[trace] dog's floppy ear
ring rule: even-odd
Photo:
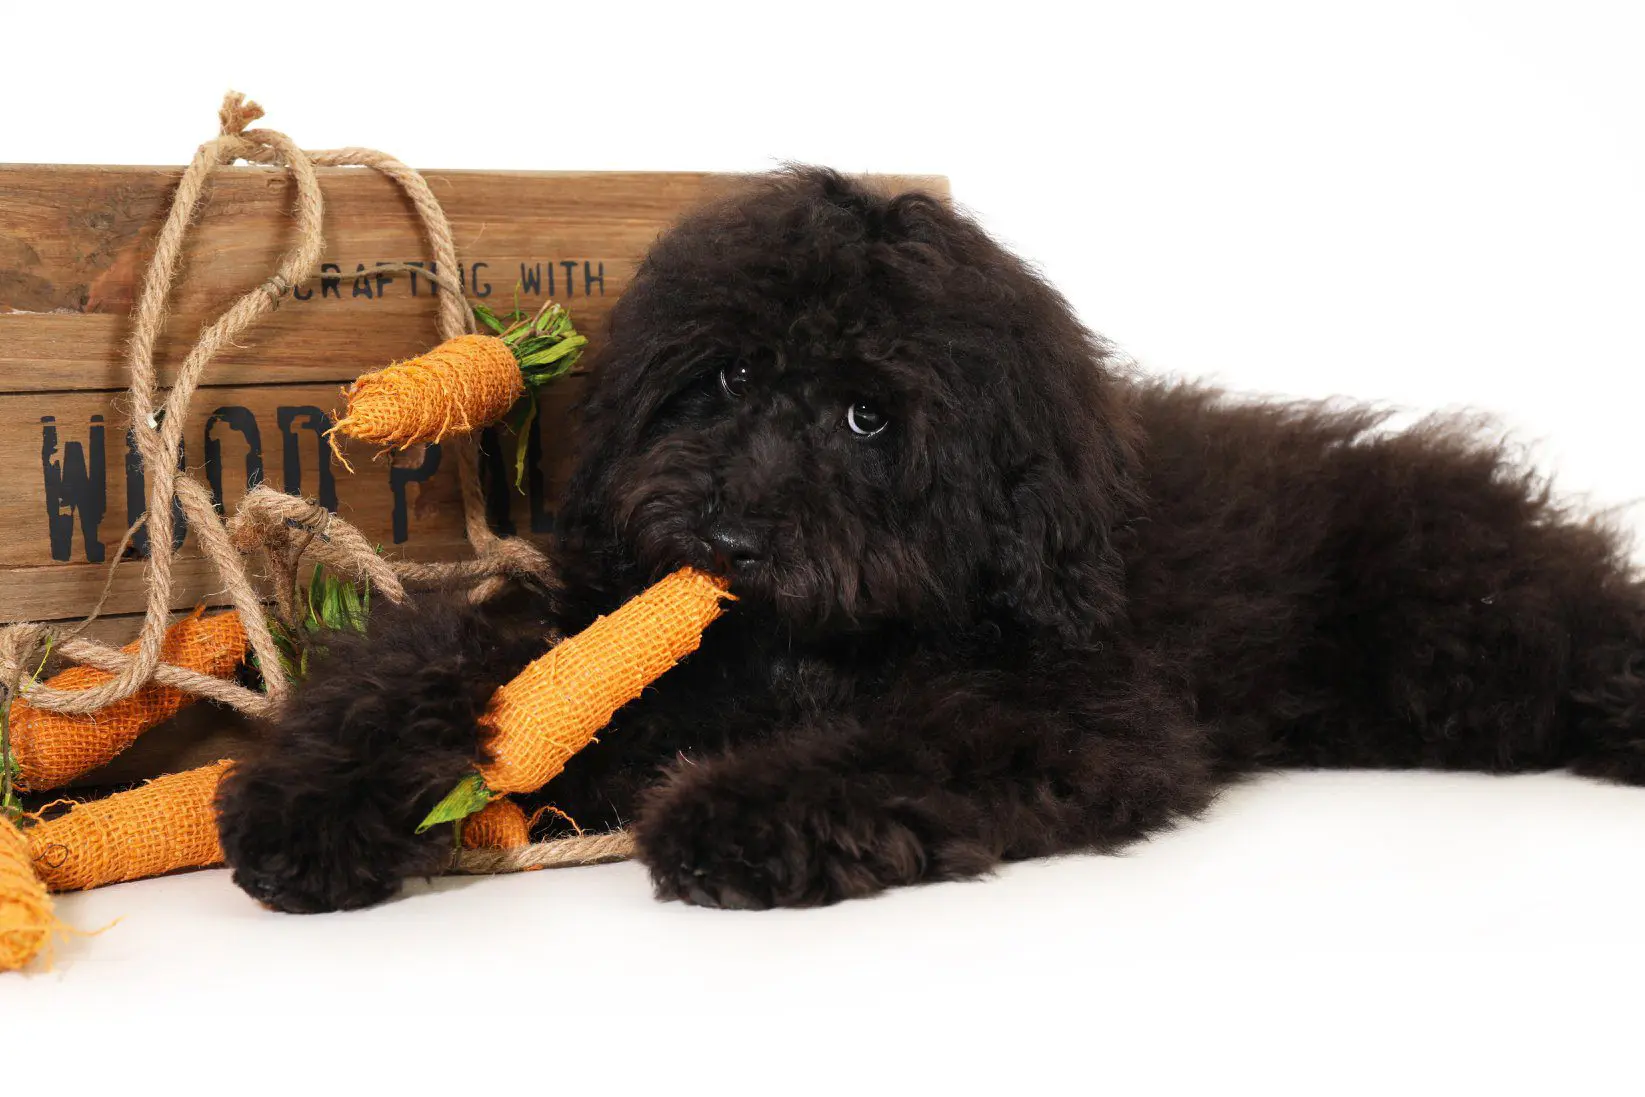
[[[643,366],[647,355],[655,352],[653,330],[643,323],[643,293],[634,293],[619,299],[608,320],[606,335],[589,359],[591,380],[571,408],[577,458],[554,517],[560,559],[568,584],[596,585],[602,577],[612,574],[620,561],[613,515],[608,512],[612,482],[623,467],[623,458],[633,453],[638,426],[652,410],[658,394],[645,388]]]
[[[936,198],[907,194],[888,203],[884,230],[899,243],[886,258],[905,283],[925,287],[944,355],[959,381],[949,406],[966,421],[963,429],[943,440],[938,464],[947,468],[952,497],[939,521],[982,522],[985,534],[968,564],[981,581],[971,599],[997,620],[1077,646],[1091,644],[1123,611],[1125,575],[1115,533],[1138,509],[1133,470],[1136,434],[1123,380],[1111,361],[1107,345],[1081,324],[1066,300],[1033,269],[994,240],[969,216]],[[978,463],[975,474],[959,473],[956,464],[969,459]]]
[[[1124,613],[1126,576],[1118,537],[1142,506],[1135,474],[1139,436],[1128,383],[1111,358],[1107,344],[1084,328],[1059,293],[1007,256],[990,266],[1008,289],[1006,315],[995,320],[996,339],[972,349],[993,379],[977,396],[977,410],[988,419],[974,431],[991,449],[984,460],[994,473],[983,494],[995,496],[985,510],[993,556],[982,566],[994,612],[1071,646],[1088,646],[1111,628]]]
[[[1085,647],[1099,639],[1123,613],[1125,596],[1124,558],[1115,542],[1117,527],[1134,511],[1135,491],[1130,471],[1131,457],[1124,424],[1101,421],[1065,422],[1053,411],[1031,423],[1044,432],[1031,451],[1017,454],[1001,466],[1002,476],[988,513],[990,556],[983,566],[986,597],[995,613],[1035,633],[1049,634],[1068,646]]]

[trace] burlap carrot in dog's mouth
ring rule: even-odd
[[[673,573],[579,633],[559,643],[495,693],[481,721],[494,759],[463,780],[434,808],[417,829],[420,833],[435,825],[465,818],[502,794],[536,791],[558,774],[573,755],[590,743],[618,709],[699,646],[703,630],[722,613],[722,601],[730,597],[724,579],[687,567]]]

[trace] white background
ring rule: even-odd
[[[284,4],[248,8],[31,4],[0,21],[0,160],[177,164],[214,131],[216,102],[231,85],[265,104],[268,124],[311,148],[364,143],[423,167],[744,170],[795,159],[865,170],[946,172],[958,199],[1062,286],[1084,318],[1147,368],[1217,378],[1234,389],[1383,400],[1412,411],[1468,405],[1497,413],[1566,487],[1639,529],[1645,309],[1645,18],[1638,3],[1143,4],[859,5],[809,1],[752,6]],[[219,1087],[365,1086],[354,1072],[426,1088],[447,1084],[773,1092],[819,1088],[1020,1091],[1051,1084],[1124,1094],[1179,1091],[1639,1093],[1645,793],[1544,775],[1506,780],[1423,774],[1278,775],[1235,790],[1208,817],[1119,857],[1014,866],[990,883],[927,888],[825,911],[745,916],[654,904],[635,865],[426,886],[374,912],[300,919],[264,914],[217,873],[132,885],[62,902],[64,917],[88,929],[123,916],[104,936],[64,943],[54,974],[0,982],[0,1040],[55,1057],[8,1053],[8,1069],[63,1081],[105,1061],[177,1089],[190,1075]]]

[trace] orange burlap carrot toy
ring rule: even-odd
[[[576,752],[588,745],[622,705],[699,646],[702,631],[720,615],[727,594],[724,580],[687,567],[668,576],[608,615],[551,649],[495,693],[482,721],[494,759],[458,785],[424,820],[418,831],[478,812],[500,794],[535,791],[557,775]]]
[[[46,891],[80,890],[219,863],[223,860],[213,805],[218,785],[231,762],[223,762],[164,777],[105,799],[78,804],[60,816],[20,830],[0,816],[0,970],[14,970],[25,965],[45,947],[56,924]]]
[[[0,971],[19,970],[47,947],[56,922],[46,887],[33,871],[28,843],[25,837],[9,819],[0,814]]]
[[[33,791],[52,789],[113,760],[147,730],[174,715],[197,698],[171,686],[151,683],[125,699],[90,714],[62,714],[32,707],[24,696],[13,702],[9,714],[11,741],[18,768],[18,785]],[[220,678],[228,677],[240,663],[247,646],[247,636],[237,613],[231,612],[205,617],[199,608],[192,615],[172,625],[164,636],[160,661]],[[75,665],[50,678],[45,684],[60,690],[85,690],[113,679],[111,672]],[[138,646],[135,641],[121,650],[134,655]]]
[[[43,882],[52,891],[81,890],[220,863],[223,858],[213,805],[220,780],[233,763],[222,760],[207,766],[158,778],[143,785],[99,800],[77,804],[66,813],[28,828],[25,833],[36,868]]]
[[[462,846],[466,849],[513,849],[529,844],[530,822],[522,809],[511,799],[505,796],[494,799],[478,812],[464,820],[461,835]]]
[[[437,443],[448,434],[473,431],[502,419],[521,397],[531,395],[538,386],[571,370],[587,340],[577,332],[563,307],[550,303],[530,317],[516,312],[507,324],[481,305],[474,313],[494,334],[470,334],[451,339],[425,354],[359,377],[345,392],[347,408],[332,430],[378,446],[402,449],[417,443]],[[535,415],[535,400],[530,401],[520,428]]]

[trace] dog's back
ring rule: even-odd
[[[1502,771],[1578,764],[1608,772],[1616,763],[1608,725],[1630,725],[1642,692],[1631,677],[1645,650],[1641,629],[1645,597],[1614,532],[1569,514],[1549,500],[1546,485],[1466,420],[1434,419],[1400,432],[1382,429],[1385,415],[1365,407],[1240,401],[1186,385],[1140,385],[1134,406],[1145,438],[1139,472],[1147,504],[1126,535],[1129,607],[1136,636],[1188,677],[1229,764],[1432,766]],[[1643,759],[1632,755],[1626,771],[1641,780]]]

